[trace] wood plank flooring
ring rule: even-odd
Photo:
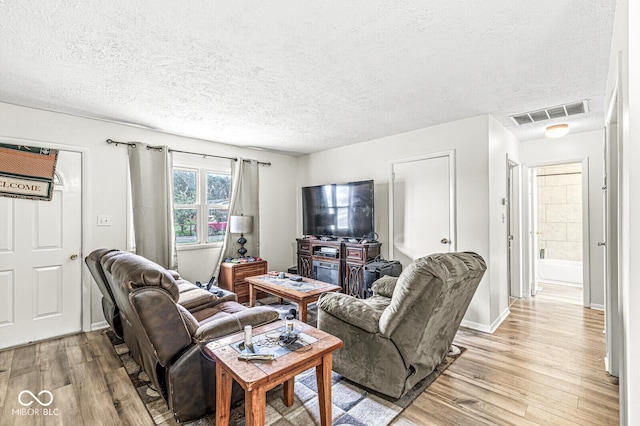
[[[619,412],[617,380],[604,373],[603,312],[582,308],[575,301],[580,290],[544,284],[541,292],[533,299],[516,299],[511,306],[511,314],[493,335],[461,328],[455,341],[468,349],[462,356],[401,414],[393,424],[397,426],[421,425],[617,425]],[[149,425],[153,423],[108,340],[100,330],[43,342],[0,352],[0,425]],[[23,408],[18,402],[18,394],[25,390],[51,390],[55,401],[49,408],[57,408],[56,414],[34,416],[16,414],[15,410]],[[24,402],[31,400],[28,395],[23,397]]]
[[[15,425],[154,425],[130,380],[120,360],[106,336],[100,331],[69,336],[0,352],[0,426]],[[42,390],[49,390],[53,396],[53,404],[43,408],[29,395],[23,395],[23,403],[35,402],[24,408],[19,402],[19,393],[26,389],[37,395]],[[48,395],[40,395],[44,403],[48,403]],[[40,410],[37,414],[27,409]]]
[[[536,297],[528,299],[515,299],[511,305],[511,314],[492,336],[463,328],[457,334],[455,342],[469,349],[400,415],[394,426],[457,424],[455,425],[618,425],[619,419],[618,380],[605,374],[603,357],[605,352],[603,312],[582,308],[582,289],[541,283],[542,288]]]

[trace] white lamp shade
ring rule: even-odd
[[[229,233],[240,233],[242,234],[247,233],[251,233],[253,228],[253,216],[229,216]]]

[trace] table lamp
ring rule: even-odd
[[[237,241],[240,247],[237,251],[242,259],[246,257],[247,249],[243,247],[247,241],[244,237],[244,233],[248,234],[252,232],[253,224],[253,216],[248,216],[241,215],[239,216],[230,216],[229,221],[229,233],[240,233],[241,235]]]

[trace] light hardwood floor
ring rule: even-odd
[[[532,299],[517,299],[511,306],[511,314],[492,336],[461,328],[455,342],[467,348],[466,352],[417,399],[395,422],[395,426],[437,424],[482,425],[510,424],[519,425],[564,425],[581,424],[618,425],[618,388],[616,379],[606,376],[604,366],[603,312],[586,309],[569,301],[577,297],[546,283],[539,295]],[[111,345],[101,331],[76,335],[0,352],[0,425],[148,425],[152,422]],[[58,415],[40,416],[18,415],[13,411],[22,407],[17,403],[19,393],[26,389],[44,389],[52,391]],[[22,401],[29,402],[27,394]]]
[[[619,425],[619,404],[617,379],[608,376],[604,370],[603,312],[584,308],[575,300],[582,301],[582,290],[549,284],[540,284],[542,289],[535,298],[517,299],[511,304],[511,314],[492,336],[461,328],[454,341],[469,349],[401,414],[394,426],[442,424],[479,425]]]

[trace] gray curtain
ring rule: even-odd
[[[257,161],[251,161],[238,157],[237,161],[233,161],[231,167],[232,185],[229,212],[229,216],[242,215],[253,217],[253,231],[249,234],[244,235],[248,242],[244,245],[247,250],[246,256],[259,257],[260,253],[259,189],[259,166]],[[220,258],[213,274],[217,277],[220,269],[220,264],[228,257],[235,258],[239,256],[237,252],[239,245],[236,241],[241,235],[226,232],[224,242]]]
[[[128,146],[135,239],[136,253],[168,269],[177,269],[177,259],[173,210],[172,157],[168,147],[149,147],[145,144],[136,143]]]

